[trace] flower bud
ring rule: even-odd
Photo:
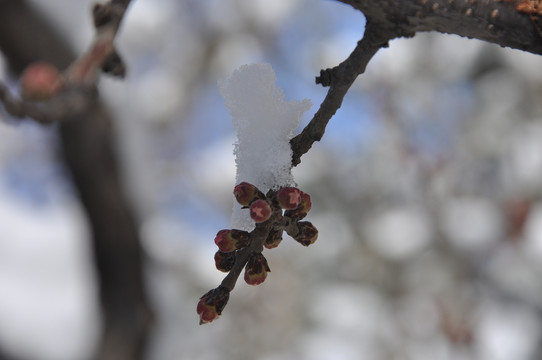
[[[245,268],[244,279],[247,284],[252,285],[258,285],[264,282],[266,278],[268,272],[270,272],[270,269],[264,256],[260,253],[254,253],[249,259]]]
[[[301,200],[299,204],[296,209],[290,210],[286,210],[284,215],[290,218],[295,221],[303,219],[308,213],[311,209],[312,205],[310,195],[304,192],[300,191],[300,196]]]
[[[200,325],[206,323],[211,322],[219,316],[226,305],[228,301],[229,297],[229,290],[222,286],[216,288],[211,290],[201,297],[197,305],[197,312],[200,317]]]
[[[266,200],[259,199],[252,202],[250,206],[250,215],[253,220],[257,223],[263,222],[267,220],[271,217],[272,211],[271,207]]]
[[[317,240],[318,236],[318,231],[315,227],[311,222],[298,222],[298,232],[293,238],[298,242],[305,246],[308,246],[312,244]]]
[[[220,251],[227,253],[239,249],[246,247],[250,241],[250,237],[248,232],[246,231],[234,229],[225,229],[218,232],[214,240]]]
[[[301,201],[301,194],[300,190],[294,187],[284,187],[279,189],[277,193],[277,199],[279,204],[282,209],[293,210],[297,208]]]
[[[214,256],[215,264],[216,268],[220,271],[225,272],[229,272],[232,268],[235,262],[236,254],[235,252],[227,252],[217,251]]]
[[[271,230],[269,234],[264,243],[264,246],[269,249],[271,249],[277,247],[282,240],[282,234],[283,230]]]
[[[255,186],[249,183],[245,182],[241,182],[241,183],[235,186],[233,193],[238,203],[244,206],[248,206],[255,200],[260,199],[264,199],[265,195]]]
[[[52,64],[45,62],[35,62],[25,69],[21,77],[22,96],[26,99],[36,101],[49,99],[59,92],[62,87],[62,79],[59,70]]]

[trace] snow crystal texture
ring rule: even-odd
[[[227,78],[219,83],[219,88],[232,117],[234,126],[237,132],[237,141],[234,148],[237,169],[236,184],[244,181],[254,184],[265,193],[270,189],[285,186],[291,186],[295,185],[291,170],[291,163],[292,153],[289,142],[300,123],[303,113],[311,107],[311,102],[307,99],[300,101],[286,101],[283,91],[276,87],[276,75],[269,64],[243,65]],[[234,204],[232,226],[239,229],[250,230],[255,226],[250,218],[246,209],[241,209],[240,205]]]

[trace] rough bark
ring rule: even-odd
[[[104,327],[100,345],[95,359],[130,360],[143,358],[144,349],[151,319],[151,313],[145,290],[143,274],[143,254],[135,218],[123,191],[119,176],[110,115],[102,103],[97,100],[94,106],[85,114],[59,125],[59,129],[64,158],[89,220],[103,314]],[[37,60],[46,60],[63,69],[73,62],[75,55],[62,36],[23,0],[0,0],[0,49],[7,59],[10,69],[19,74],[28,64]]]
[[[426,31],[434,31],[451,34],[455,34],[465,37],[478,39],[503,46],[527,51],[536,54],[542,54],[542,38],[538,27],[539,15],[534,13],[530,15],[524,11],[518,11],[518,5],[526,2],[521,0],[337,0],[352,6],[363,12],[368,19],[395,29],[397,36],[412,35],[417,32]]]

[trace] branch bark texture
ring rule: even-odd
[[[536,54],[542,54],[542,40],[536,22],[539,15],[534,14],[530,16],[527,12],[519,10],[519,6],[530,1],[516,0],[337,0],[352,6],[363,12],[367,19],[382,24],[397,28],[399,37],[401,33],[414,33],[424,31],[435,31],[450,34],[456,34],[464,37],[478,39],[503,46],[526,51]]]

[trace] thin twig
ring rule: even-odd
[[[316,78],[316,83],[320,83],[324,86],[330,87],[326,96],[313,118],[300,134],[293,138],[290,142],[293,153],[292,162],[293,166],[297,166],[300,163],[302,155],[309,151],[315,141],[320,141],[325,131],[326,126],[331,118],[341,106],[343,99],[350,87],[357,77],[365,71],[367,65],[377,51],[383,47],[387,47],[388,41],[400,35],[395,33],[392,29],[383,28],[377,23],[367,21],[365,34],[349,57],[337,66],[331,69],[322,70],[320,76]]]
[[[257,224],[255,229],[250,234],[250,243],[247,247],[237,251],[235,262],[232,268],[220,284],[231,292],[233,290],[238,279],[249,259],[254,253],[260,253],[263,251],[264,243],[278,217],[281,217],[281,212],[279,209],[279,214],[275,213],[267,222]]]

